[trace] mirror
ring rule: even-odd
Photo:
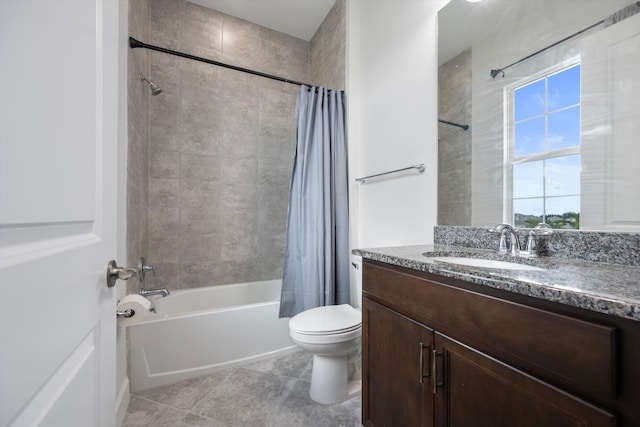
[[[439,119],[469,126],[469,130],[439,122],[438,224],[484,227],[506,222],[520,226],[544,213],[546,222],[569,212],[529,211],[512,202],[515,197],[513,180],[518,160],[511,154],[518,132],[514,96],[520,86],[579,63],[581,67],[579,117],[579,162],[573,167],[577,176],[579,220],[572,221],[583,230],[624,231],[640,232],[640,190],[636,187],[640,181],[640,144],[634,143],[640,130],[640,75],[636,70],[640,67],[640,4],[627,0],[485,0],[478,2],[452,0],[438,13],[439,99]],[[561,187],[566,169],[556,173],[555,183]],[[540,187],[549,189],[551,180],[548,174]],[[559,42],[591,26],[593,27],[565,41]],[[553,204],[543,195],[545,206]],[[561,228],[572,228],[566,220]],[[550,132],[543,138],[552,139]]]

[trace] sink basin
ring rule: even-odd
[[[529,271],[544,271],[544,268],[523,264],[504,261],[484,259],[460,257],[433,257],[432,260],[438,262],[461,265],[472,267],[476,267],[494,269]]]

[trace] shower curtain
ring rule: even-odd
[[[344,116],[344,92],[303,86],[298,93],[296,109],[297,132],[295,157],[290,190],[282,290],[280,308],[280,317],[291,317],[300,312],[317,306],[350,303],[349,270],[350,258],[349,253],[347,163]]]

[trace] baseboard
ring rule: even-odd
[[[119,392],[117,396],[116,403],[116,418],[117,426],[121,426],[127,411],[130,400],[130,395],[129,380],[127,376],[123,382]]]

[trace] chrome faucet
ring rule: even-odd
[[[139,294],[143,296],[160,295],[163,297],[168,297],[166,296],[170,295],[170,291],[166,288],[160,288],[156,289],[141,289],[139,290]]]
[[[500,242],[498,250],[499,253],[506,253],[512,255],[518,255],[520,251],[520,245],[519,238],[514,228],[508,224],[500,224],[495,226],[493,231],[500,234]]]

